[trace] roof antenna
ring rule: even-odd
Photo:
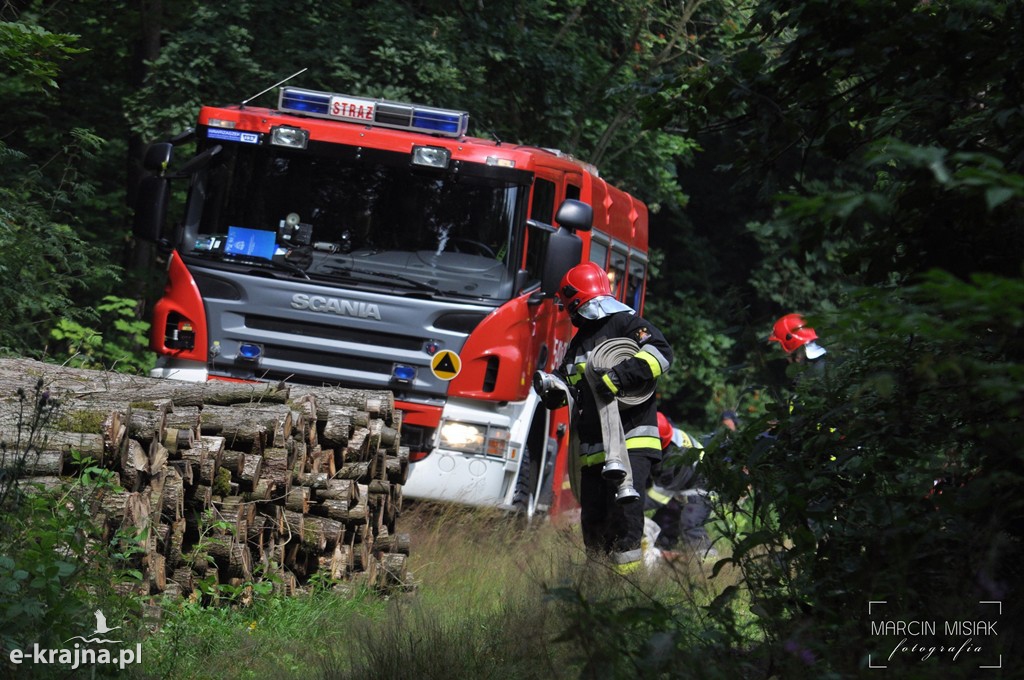
[[[283,84],[308,70],[308,66],[298,71],[292,75],[278,82],[255,95],[241,102],[241,107],[243,108],[251,101],[271,90]]]

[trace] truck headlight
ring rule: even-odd
[[[448,449],[473,454],[484,454],[495,457],[505,457],[508,449],[508,443],[510,435],[509,428],[453,421],[445,421],[440,428],[440,448]]]

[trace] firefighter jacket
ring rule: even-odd
[[[659,377],[668,371],[673,358],[672,349],[661,331],[641,317],[629,311],[622,311],[581,325],[568,346],[563,362],[558,370],[567,384],[576,388],[575,411],[572,415],[573,426],[579,442],[580,463],[586,466],[605,462],[601,423],[596,400],[587,383],[584,373],[591,352],[604,341],[615,338],[629,338],[638,344],[637,354],[616,365],[615,370],[623,390]],[[620,416],[629,453],[643,454],[655,460],[660,459],[661,450],[657,421],[657,401],[653,393],[647,400],[632,406],[620,406]]]
[[[703,495],[705,483],[698,471],[698,464],[703,458],[703,445],[695,438],[676,428],[671,443],[664,449],[662,461],[652,470],[651,477],[652,484],[647,493],[647,509],[665,505],[672,499],[686,503],[692,496]],[[694,448],[700,451],[693,461],[688,463],[688,452]]]

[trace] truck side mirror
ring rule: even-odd
[[[136,194],[132,232],[137,239],[147,241],[156,241],[160,236],[165,218],[169,199],[169,180],[164,177],[173,156],[174,145],[169,142],[159,142],[148,145],[142,161],[143,168],[150,173],[140,181]]]
[[[554,295],[562,278],[569,269],[580,262],[582,255],[582,239],[574,233],[564,227],[560,227],[550,235],[544,260],[541,279],[541,289],[544,295],[549,297]]]
[[[170,192],[170,183],[168,179],[155,175],[149,175],[141,180],[137,191],[133,224],[133,234],[137,239],[154,242],[158,240],[161,234],[166,216]]]
[[[582,240],[575,232],[591,230],[593,221],[593,208],[584,202],[574,199],[566,199],[560,206],[556,214],[556,220],[560,226],[550,235],[544,260],[541,278],[541,293],[548,298],[554,295],[562,278],[569,269],[580,262],[582,255]]]
[[[589,205],[581,201],[574,199],[566,199],[559,208],[556,214],[556,220],[558,224],[572,231],[591,231],[593,220],[593,208]]]
[[[166,142],[152,143],[147,149],[143,159],[143,167],[151,173],[163,174],[169,165],[173,156],[173,144]]]

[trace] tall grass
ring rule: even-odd
[[[704,633],[702,607],[706,607],[722,587],[705,579],[707,565],[696,562],[623,578],[604,563],[585,556],[576,524],[542,521],[529,528],[500,514],[477,509],[421,504],[409,506],[398,523],[401,530],[411,532],[410,577],[416,587],[384,597],[371,592],[320,590],[297,596],[260,599],[247,608],[206,608],[182,603],[166,608],[161,626],[143,643],[143,664],[132,671],[138,678],[312,678],[326,680],[416,678],[530,679],[631,677],[649,667],[672,666]]]

